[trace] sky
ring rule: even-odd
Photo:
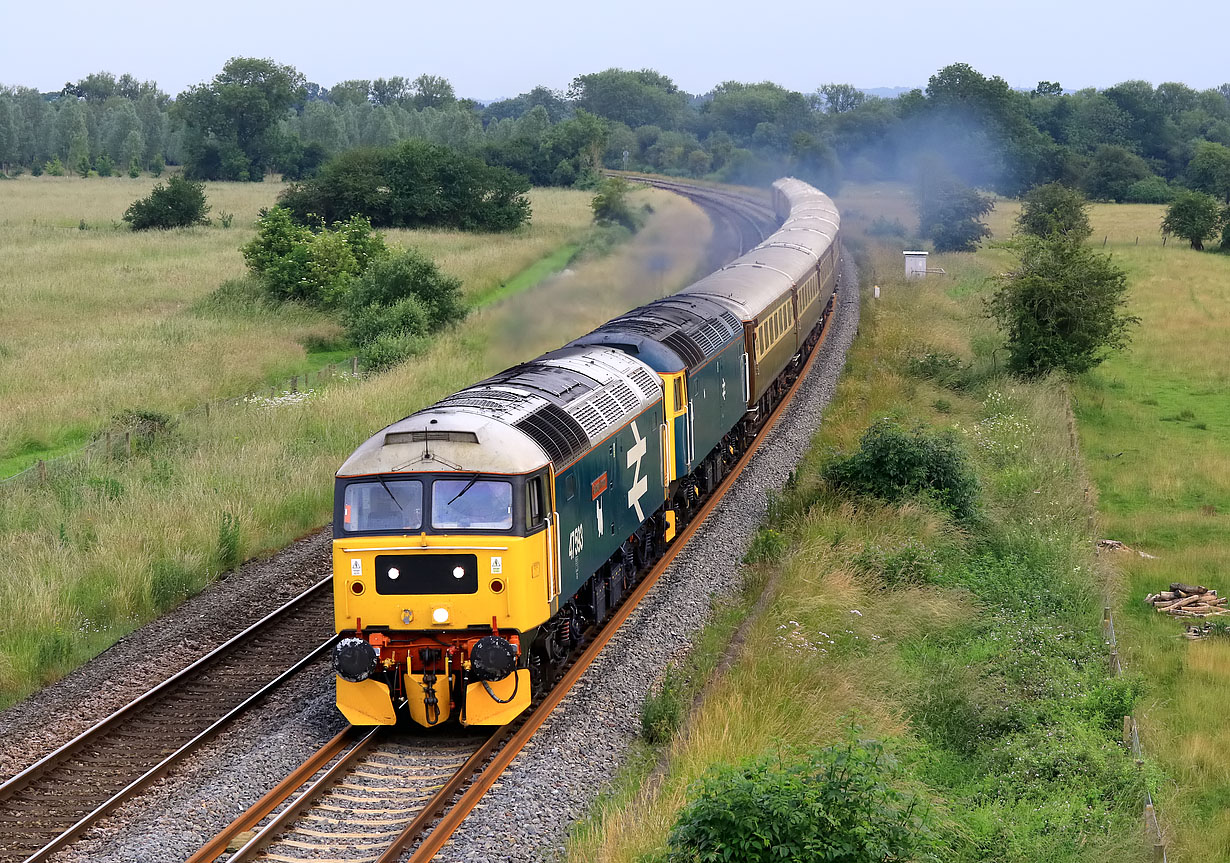
[[[1124,80],[1179,81],[1201,90],[1230,81],[1230,53],[1225,38],[1230,22],[1230,4],[1213,3],[1179,9],[1141,0],[1006,0],[930,0],[925,4],[895,0],[866,0],[850,3],[786,0],[769,3],[626,0],[605,3],[468,0],[427,3],[418,0],[347,2],[308,0],[210,0],[204,3],[133,2],[119,5],[66,0],[53,6],[9,0],[0,20],[0,84],[32,86],[48,92],[101,69],[154,81],[170,95],[211,79],[231,56],[265,57],[296,67],[308,80],[327,86],[346,79],[436,74],[449,78],[459,96],[485,100],[514,96],[540,84],[563,90],[575,76],[612,67],[657,69],[690,93],[704,93],[723,80],[772,81],[807,93],[830,81],[866,88],[925,86],[930,75],[950,62],[965,62],[1016,87],[1031,88],[1040,80],[1059,81],[1065,88],[1106,87]]]

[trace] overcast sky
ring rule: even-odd
[[[266,57],[297,67],[309,80],[327,86],[344,79],[439,74],[451,80],[460,96],[487,99],[517,95],[540,83],[563,90],[574,76],[611,67],[652,67],[672,77],[684,90],[701,94],[723,80],[771,80],[806,93],[831,80],[863,87],[925,86],[928,77],[949,62],[968,62],[984,74],[1002,76],[1013,86],[1030,88],[1041,79],[1057,81],[1067,88],[1104,87],[1128,79],[1180,81],[1200,89],[1230,81],[1230,5],[1221,2],[1175,7],[1155,2],[1058,0],[930,0],[926,4],[895,0],[740,2],[680,2],[636,0],[605,2],[446,0],[442,2],[231,0],[111,4],[73,0],[51,4],[6,0],[0,20],[0,83],[54,90],[100,69],[154,81],[172,95],[213,77],[232,56]]]

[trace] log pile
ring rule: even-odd
[[[1225,607],[1230,597],[1219,597],[1216,590],[1211,590],[1203,586],[1171,583],[1170,590],[1155,594],[1149,593],[1145,599],[1145,603],[1152,605],[1156,611],[1182,617],[1205,617],[1230,613],[1230,608]]]

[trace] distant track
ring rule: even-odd
[[[331,578],[327,578],[50,754],[0,785],[0,863],[41,860],[70,842],[101,816],[135,795],[297,671],[320,656],[333,644]]]
[[[646,184],[677,194],[690,200],[702,209],[713,223],[718,240],[712,246],[717,250],[706,263],[708,266],[704,274],[717,269],[761,243],[779,227],[779,222],[771,207],[761,200],[739,192],[717,188],[697,186],[662,178],[627,174],[619,174],[629,181]]]

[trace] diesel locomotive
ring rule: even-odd
[[[355,725],[394,724],[402,712],[424,727],[455,720],[464,725],[504,725],[526,709],[591,623],[601,622],[648,564],[658,557],[747,447],[819,339],[837,287],[840,251],[839,216],[830,198],[797,179],[781,179],[773,185],[774,207],[782,227],[756,248],[677,294],[632,310],[551,353],[511,368],[384,428],[356,449],[336,475],[333,552],[338,708]]]

